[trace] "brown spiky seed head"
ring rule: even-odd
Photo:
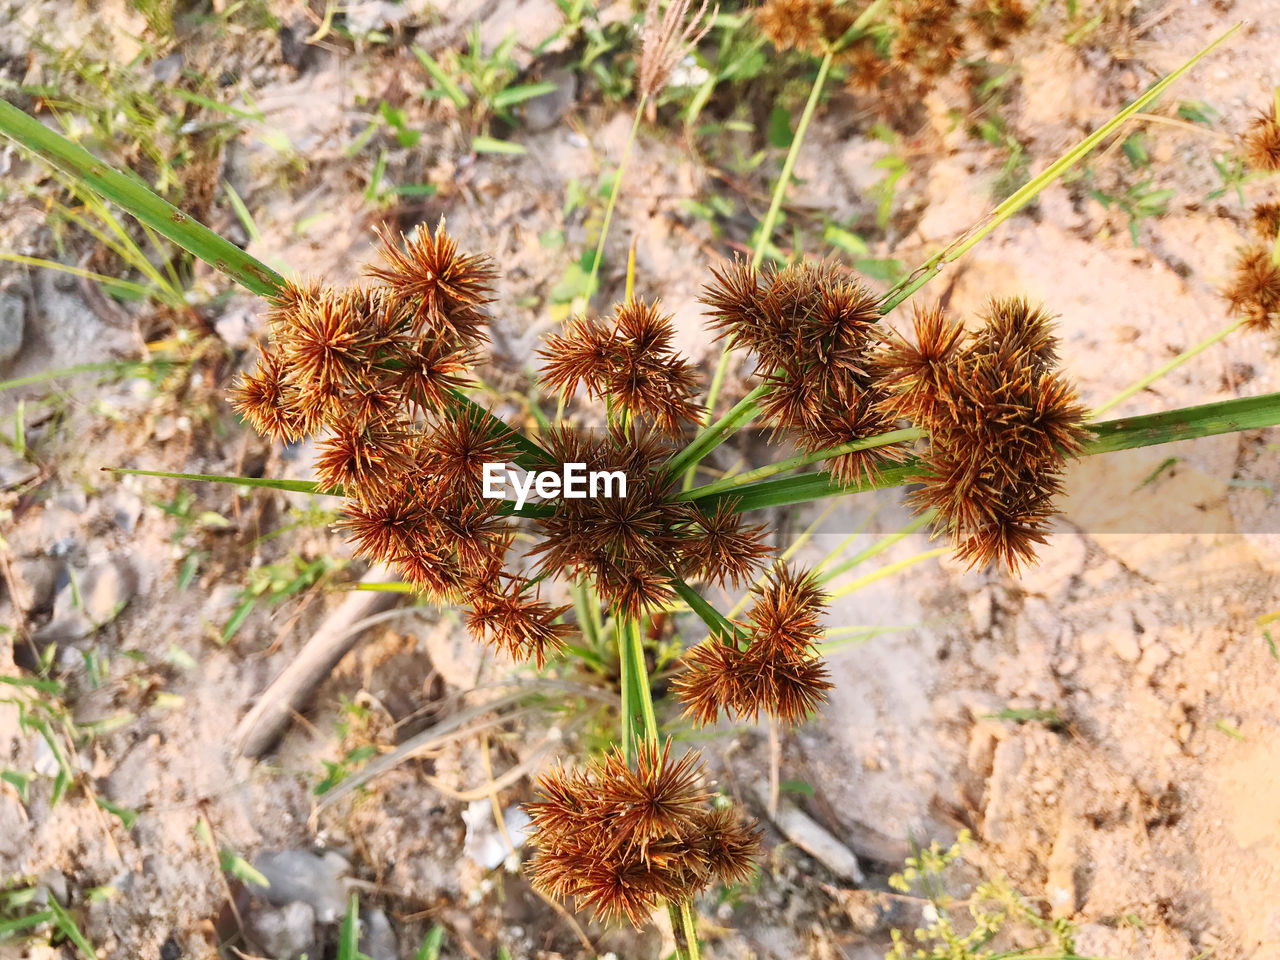
[[[1247,164],[1256,171],[1271,172],[1280,171],[1280,119],[1274,114],[1262,114],[1252,121],[1243,139],[1243,156]]]
[[[936,526],[951,537],[961,558],[975,565],[999,562],[1014,570],[1034,559],[1036,546],[1044,542],[1065,464],[1083,448],[1085,411],[1070,383],[1056,371],[1056,342],[1047,313],[1019,298],[990,301],[981,328],[969,334],[935,310],[916,313],[916,345],[896,336],[887,336],[876,366],[898,392],[882,404],[887,412],[910,418],[927,432],[930,445],[920,458],[924,471],[916,478],[924,485],[909,498],[922,511],[936,511]]]
[[[233,389],[230,399],[235,410],[243,416],[258,433],[280,441],[295,441],[302,435],[302,418],[297,403],[296,391],[287,383],[284,361],[274,352],[264,352],[260,357],[254,371],[241,374],[240,381]]]
[[[849,6],[829,0],[766,0],[755,12],[756,23],[761,32],[779,50],[796,50],[820,57],[851,28],[856,18]]]
[[[1276,263],[1272,249],[1253,244],[1241,251],[1237,258],[1231,283],[1223,292],[1234,313],[1243,319],[1250,328],[1261,330],[1272,330],[1280,323],[1280,264]]]
[[[688,900],[715,883],[728,883],[751,876],[761,837],[754,824],[743,822],[735,811],[712,809],[709,792],[702,787],[703,766],[691,752],[673,760],[669,740],[660,747],[649,740],[639,745],[633,769],[616,746],[582,770],[570,771],[560,767],[539,778],[534,787],[539,798],[527,805],[534,829],[532,840],[537,849],[531,865],[531,880],[541,892],[559,899],[576,898],[578,908],[589,907],[604,921],[625,919],[639,928],[662,902]]]
[[[433,232],[421,225],[411,240],[401,235],[399,243],[389,229],[379,228],[383,266],[369,268],[368,273],[385,287],[387,297],[411,311],[414,333],[449,337],[462,347],[474,348],[485,340],[488,320],[483,307],[492,301],[492,285],[499,275],[490,257],[460,253],[456,241],[447,235],[443,217]]]
[[[1280,202],[1270,201],[1257,204],[1253,209],[1250,221],[1250,226],[1255,235],[1265,243],[1274,244],[1280,236]]]
[[[735,625],[735,635],[711,638],[687,652],[682,661],[686,669],[673,681],[673,689],[689,717],[701,726],[714,722],[723,712],[754,720],[761,711],[787,724],[801,724],[825,699],[825,691],[832,688],[827,671],[819,657],[817,645],[824,634],[819,622],[826,596],[813,573],[793,571],[779,561],[753,591],[756,599],[744,622]]]

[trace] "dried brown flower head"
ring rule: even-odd
[[[1083,425],[1085,414],[1070,383],[1056,371],[1056,344],[1048,315],[1019,298],[991,301],[984,316],[984,327],[970,334],[935,309],[915,314],[915,344],[895,335],[887,336],[878,363],[886,381],[899,391],[883,404],[886,411],[912,420],[929,432],[929,446],[921,458],[923,487],[910,498],[922,510],[937,510],[937,525],[951,536],[960,557],[978,565],[999,561],[1013,570],[1034,559],[1036,545],[1043,542],[1067,460],[1078,454],[1087,435]]]
[[[750,877],[761,837],[754,825],[744,824],[735,812],[711,808],[711,795],[699,785],[705,773],[692,753],[672,761],[669,740],[662,747],[646,742],[638,747],[635,769],[631,769],[617,748],[580,771],[555,770],[539,779],[536,788],[540,798],[527,806],[534,825],[533,843],[538,847],[531,868],[532,881],[544,893],[557,899],[576,898],[580,907],[591,907],[605,921],[627,920],[639,928],[662,901],[680,902],[717,883],[731,883]]]
[[[778,50],[798,50],[820,57],[852,27],[856,18],[850,7],[832,0],[766,0],[755,12],[757,27]]]
[[[263,352],[253,373],[243,373],[231,396],[232,405],[258,432],[275,440],[294,441],[302,435],[301,413],[298,409],[296,392],[287,382],[285,365],[280,357],[273,353]]]
[[[1280,118],[1273,113],[1259,115],[1251,123],[1243,139],[1243,156],[1247,164],[1255,170],[1272,172],[1280,170]]]
[[[1270,330],[1280,324],[1280,264],[1277,264],[1271,248],[1253,244],[1241,251],[1237,258],[1232,282],[1223,292],[1234,313],[1244,319],[1247,325],[1255,329]]]
[[[539,354],[547,360],[541,379],[550,390],[572,396],[579,385],[585,385],[589,395],[619,403],[629,416],[642,418],[664,434],[675,436],[697,421],[699,411],[693,399],[697,381],[689,364],[674,351],[671,316],[660,313],[657,301],[651,305],[638,297],[616,306],[613,320],[577,318],[568,324],[563,334],[549,336]]]
[[[761,711],[791,725],[802,722],[824,699],[831,685],[816,648],[824,633],[818,623],[826,599],[813,573],[792,571],[780,562],[771,569],[763,582],[753,589],[756,599],[744,622],[735,625],[747,640],[745,651],[733,638],[712,637],[687,652],[683,660],[686,670],[673,682],[673,688],[685,707],[685,714],[704,726],[728,711],[754,720]]]
[[[958,59],[963,49],[963,35],[961,25],[956,16],[957,9],[954,0],[900,0],[893,5],[893,22],[895,32],[891,45],[891,56],[896,62],[910,68],[922,78],[930,80],[945,74]]]
[[[460,253],[455,241],[446,234],[443,218],[434,232],[420,226],[412,240],[402,237],[403,249],[388,230],[380,229],[381,253],[386,266],[369,268],[368,273],[385,286],[387,297],[394,303],[405,307],[411,312],[414,334],[448,335],[460,346],[474,348],[485,340],[488,320],[483,307],[492,300],[492,284],[499,274],[489,257]]]
[[[710,308],[711,325],[756,353],[759,375],[771,388],[760,407],[777,434],[785,435],[810,453],[893,430],[893,421],[879,406],[886,395],[872,371],[880,312],[874,294],[831,262],[794,264],[781,269],[758,272],[740,260],[725,268],[713,270],[713,283],[704,289],[702,302]],[[825,463],[834,476],[846,483],[874,475],[878,466],[901,457],[901,449],[889,445],[842,455]]]
[[[1251,230],[1265,243],[1274,244],[1280,236],[1280,202],[1271,201],[1257,204],[1253,209],[1250,222]]]
[[[703,23],[703,19],[707,12],[707,0],[703,0],[695,14],[685,22],[692,0],[668,0],[665,10],[659,15],[661,0],[647,0],[641,38],[641,54],[637,74],[638,89],[642,98],[648,101],[651,119],[655,108],[654,98],[667,84],[676,65],[699,42],[709,29],[719,9],[718,4]]]

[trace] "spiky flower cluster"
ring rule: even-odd
[[[876,344],[875,325],[880,317],[876,299],[864,285],[845,275],[831,262],[804,262],[762,272],[739,260],[727,268],[713,270],[714,282],[704,289],[702,300],[710,309],[711,324],[736,344],[749,348],[756,356],[759,376],[771,389],[761,408],[777,434],[786,436],[810,453],[874,436],[893,429],[893,418],[881,408],[886,394],[870,370],[871,354]],[[900,451],[888,446],[844,453],[826,462],[826,467],[843,483],[874,475],[878,465],[898,458]]]
[[[975,55],[1007,45],[1011,36],[1025,28],[1030,12],[1023,0],[892,0],[886,15],[887,28],[851,31],[863,6],[832,0],[766,0],[756,11],[756,25],[778,50],[798,50],[817,57],[832,51],[836,65],[845,70],[849,87],[856,92],[890,92],[895,89],[923,91],[953,67],[965,52],[966,40],[972,41]],[[895,100],[889,96],[883,103],[890,104]]]
[[[741,718],[756,719],[760,711],[792,725],[802,722],[825,698],[825,691],[831,688],[828,672],[819,658],[817,645],[825,632],[819,623],[826,598],[814,574],[790,570],[779,562],[753,591],[756,598],[744,621],[735,624],[739,637],[711,637],[688,652],[682,661],[686,669],[672,684],[687,714],[701,725],[713,724],[722,713],[732,712]]]
[[[1261,172],[1273,172],[1280,171],[1280,113],[1260,114],[1251,123],[1243,139],[1243,155],[1246,163],[1255,170]]]
[[[1221,291],[1233,313],[1252,329],[1267,331],[1280,327],[1280,202],[1272,200],[1257,203],[1252,210],[1249,227],[1259,242],[1249,242],[1237,254],[1230,283]],[[1252,121],[1243,139],[1242,152],[1247,164],[1260,174],[1273,174],[1280,171],[1280,113],[1262,114]]]
[[[677,479],[663,469],[672,451],[659,437],[617,424],[595,438],[567,428],[553,428],[542,443],[558,463],[585,463],[588,470],[623,471],[628,479],[626,497],[562,499],[553,504],[551,514],[533,520],[545,539],[529,552],[539,557],[538,570],[590,578],[605,602],[622,616],[634,616],[674,599],[672,576],[738,586],[745,582],[769,553],[762,527],[748,525],[728,502],[709,511],[673,498]]]
[[[1069,458],[1078,454],[1088,434],[1084,427],[1085,412],[1068,380],[1057,372],[1056,342],[1048,314],[1019,298],[991,301],[982,317],[983,326],[971,334],[937,308],[915,312],[915,344],[897,335],[887,335],[878,361],[886,383],[896,386],[896,393],[883,406],[928,430],[929,443],[921,457],[923,485],[911,498],[921,511],[936,510],[939,526],[951,536],[960,557],[978,565],[999,561],[1013,570],[1032,561],[1055,510],[1053,500],[1062,490],[1062,473]]]
[[[536,830],[532,879],[538,888],[555,899],[575,898],[579,907],[590,907],[605,920],[625,918],[640,927],[662,901],[679,904],[716,883],[742,882],[750,877],[760,840],[759,830],[732,810],[712,807],[710,794],[701,785],[705,773],[692,753],[672,761],[669,740],[662,748],[648,743],[640,745],[634,771],[617,748],[580,771],[555,770],[537,782],[538,799],[527,807]]]
[[[547,362],[540,377],[550,391],[572,397],[579,385],[585,385],[588,395],[620,405],[628,417],[648,421],[667,436],[678,436],[688,425],[696,421],[699,411],[692,399],[698,386],[688,363],[673,350],[671,316],[660,313],[657,303],[647,304],[643,298],[634,298],[615,306],[613,319],[579,317],[570,321],[562,334],[549,336],[539,353]]]
[[[467,373],[485,341],[495,268],[487,258],[461,253],[441,225],[435,232],[423,229],[403,245],[384,233],[381,264],[369,271],[373,284],[340,290],[289,284],[273,302],[269,315],[271,346],[235,389],[233,404],[262,434],[287,441],[321,433],[315,470],[322,488],[340,488],[346,500],[344,522],[360,556],[397,568],[408,583],[439,602],[469,600],[474,608],[469,622],[474,634],[518,658],[540,662],[560,644],[569,627],[559,621],[566,608],[544,602],[530,580],[502,569],[513,534],[496,501],[480,498],[480,472],[484,462],[503,462],[514,456],[510,433],[477,410],[464,408],[453,391],[467,383]]]

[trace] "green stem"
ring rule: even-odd
[[[680,913],[686,946],[688,960],[700,960],[700,949],[691,902],[687,900],[680,903]]]
[[[596,282],[608,232],[619,195],[624,172],[635,140],[647,100],[643,95],[638,103],[630,132],[612,186],[595,252],[587,287],[588,303],[596,290]]]
[[[672,576],[670,581],[679,596],[704,623],[710,632],[727,644],[737,643],[741,638],[738,630],[694,589],[680,578]]]
[[[616,631],[618,648],[619,666],[621,736],[623,756],[625,761],[630,763],[633,751],[634,740],[633,736],[634,718],[631,696],[633,683],[631,675],[631,660],[628,650],[627,630]]]
[[[1088,456],[1240,431],[1280,425],[1280,392],[1236,399],[1091,424],[1086,428],[1096,436],[1085,445],[1081,455]],[[719,499],[727,497],[733,500],[737,512],[807,502],[831,496],[904,485],[920,475],[922,468],[918,461],[912,461],[882,469],[875,480],[841,484],[823,470],[743,484],[729,493],[714,493],[691,501],[709,508]]]
[[[707,455],[726,439],[728,434],[751,420],[758,411],[757,402],[767,394],[768,386],[760,385],[751,391],[713,424],[704,427],[690,443],[670,459],[665,468],[668,475],[673,477],[686,470],[692,470]]]
[[[837,577],[885,551],[906,537],[921,530],[931,522],[935,515],[934,510],[928,510],[914,518],[900,530],[881,538],[863,550],[832,568],[821,573],[818,581],[824,585]]]
[[[1096,418],[1143,390],[1175,369],[1179,366],[1225,338],[1240,328],[1245,321],[1239,320],[1221,329],[1202,341],[1182,352],[1165,364],[1150,373],[1115,395],[1094,410],[1092,416]]]
[[[882,303],[882,312],[887,313],[907,299],[941,271],[943,265],[959,258],[1038,195],[1044,189],[1082,159],[1130,118],[1154,101],[1184,74],[1238,30],[1243,24],[1236,24],[1192,57],[1181,66],[1156,83],[1108,122],[1083,140],[1004,201],[983,221],[955,240],[887,294]]]
[[[0,100],[0,132],[15,140],[55,167],[69,174],[101,196],[121,207],[145,224],[253,292],[265,297],[274,296],[285,281],[279,274],[158,196],[137,179],[115,170],[84,149],[7,102]]]
[[[916,427],[910,427],[828,448],[812,453],[794,456],[750,471],[716,481],[678,494],[674,500],[691,500],[730,490],[754,481],[849,453],[900,443],[909,443],[926,436],[925,431]]]
[[[769,208],[759,228],[751,262],[752,268],[758,268],[762,261],[772,236],[786,191],[789,184],[800,149],[819,101],[834,59],[834,52],[828,51],[823,58],[799,121],[778,179],[775,184]],[[705,416],[708,421],[713,417],[716,404],[726,374],[733,342],[730,336],[726,341],[719,359],[708,391]]]
[[[627,618],[624,623],[624,633],[632,662],[632,678],[644,725],[644,739],[650,748],[656,748],[659,741],[659,734],[641,636],[639,620],[635,618]]]

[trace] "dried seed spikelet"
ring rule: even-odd
[[[302,414],[299,409],[296,392],[287,381],[284,362],[276,353],[263,351],[253,373],[243,372],[230,397],[234,409],[243,416],[258,433],[279,441],[293,441],[299,439],[303,432]]]
[[[474,349],[487,339],[486,328],[489,320],[483,307],[492,301],[492,284],[499,275],[491,259],[485,256],[460,253],[455,241],[447,235],[442,218],[435,231],[420,227],[412,239],[401,236],[403,249],[388,229],[379,230],[384,266],[368,268],[368,274],[384,284],[388,299],[410,311],[413,332],[417,335],[448,336],[452,346]]]
[[[737,500],[726,498],[718,501],[712,510],[696,509],[695,516],[696,529],[685,542],[692,568],[690,572],[696,577],[722,587],[731,586],[738,587],[745,583],[770,554],[771,550],[764,541],[766,531],[763,526],[749,526],[736,509]]]
[[[714,282],[704,290],[702,300],[710,309],[711,325],[757,354],[758,372],[771,389],[760,407],[777,434],[786,435],[810,453],[885,433],[893,428],[892,419],[881,412],[880,401],[886,396],[871,368],[880,314],[876,299],[864,285],[844,275],[832,262],[796,264],[762,274],[739,261],[727,269],[713,270]],[[879,465],[901,458],[901,448],[886,446],[839,455],[825,464],[845,484],[874,475]]]
[[[584,463],[586,470],[625,474],[626,497],[619,496],[619,488],[584,498],[562,498],[553,505],[553,515],[533,520],[544,539],[528,553],[538,558],[537,569],[541,574],[559,573],[571,577],[585,574],[594,580],[604,602],[611,604],[619,615],[637,616],[647,608],[669,602],[674,596],[666,569],[681,558],[681,546],[694,515],[691,506],[667,498],[675,482],[659,470],[672,451],[653,435],[615,426],[607,434],[585,438],[567,428],[554,429],[543,438],[543,447],[556,459],[546,467],[558,470],[564,463]]]
[[[983,35],[989,48],[998,49],[1007,45],[1012,35],[1019,33],[1026,28],[1031,15],[1029,10],[1021,0],[973,0],[969,5],[969,14]]]
[[[302,301],[297,309],[282,317],[275,329],[275,340],[292,379],[301,391],[345,391],[368,381],[371,359],[376,349],[376,335],[363,308],[365,304],[357,292],[324,289],[313,299]]]
[[[1251,230],[1265,243],[1274,244],[1280,234],[1280,202],[1271,201],[1257,204],[1253,209],[1250,222]]]
[[[346,497],[362,504],[378,502],[385,496],[385,491],[398,486],[402,478],[416,467],[409,440],[411,428],[407,423],[383,422],[363,425],[348,422],[335,425],[333,435],[320,442],[316,462],[316,478],[322,490],[340,488]]]
[[[758,27],[777,50],[796,50],[820,57],[851,28],[856,18],[849,6],[829,0],[766,0],[754,13]]]
[[[654,98],[666,86],[675,67],[702,38],[710,28],[719,9],[718,4],[704,23],[703,19],[707,12],[708,0],[703,0],[695,14],[685,22],[692,0],[669,0],[665,10],[659,14],[661,0],[648,0],[641,37],[641,53],[637,73],[638,89],[642,98],[649,102],[651,118],[655,107]]]
[[[472,610],[467,617],[467,624],[473,636],[488,643],[517,661],[532,661],[539,670],[543,668],[549,655],[562,650],[565,639],[572,634],[572,626],[559,621],[571,607],[553,605],[543,600],[532,581],[494,571],[493,575],[474,579],[466,585]]]
[[[1252,121],[1243,139],[1243,156],[1247,164],[1256,171],[1276,172],[1280,170],[1280,119],[1273,113],[1260,115]]]
[[[957,7],[953,0],[900,0],[894,4],[892,20],[895,31],[891,46],[891,56],[898,63],[911,68],[921,79],[932,80],[946,73],[959,57],[963,49],[963,35],[956,16]]]
[[[692,753],[673,761],[669,739],[661,748],[648,742],[639,746],[634,771],[616,747],[578,772],[559,768],[540,778],[535,786],[539,798],[528,805],[537,851],[530,870],[533,883],[544,893],[557,899],[575,898],[578,908],[591,907],[603,921],[625,920],[640,928],[662,901],[684,901],[717,883],[728,883],[751,876],[761,837],[754,824],[744,823],[736,811],[710,807],[711,794],[700,786],[705,770]]]
[[[692,398],[696,391],[696,379],[688,364],[673,350],[671,316],[660,313],[657,302],[649,306],[641,297],[616,306],[613,321],[580,317],[570,322],[563,335],[551,336],[539,353],[548,361],[540,379],[551,389],[571,397],[581,383],[592,397],[607,398],[621,405],[629,416],[643,418],[664,434],[676,436],[696,420],[699,412]]]
[[[436,428],[425,435],[418,458],[431,473],[439,489],[458,499],[474,501],[481,497],[485,463],[503,464],[513,459],[515,451],[509,434],[504,434],[487,421],[478,408],[442,418]]]
[[[1056,344],[1048,315],[1021,299],[993,300],[986,310],[984,327],[969,335],[935,309],[916,313],[916,345],[888,336],[878,364],[899,391],[882,406],[888,412],[911,419],[929,433],[929,447],[921,457],[923,487],[910,498],[920,510],[937,510],[937,525],[951,536],[959,556],[974,565],[1000,562],[1013,570],[1034,560],[1036,544],[1043,543],[1067,460],[1078,454],[1088,433],[1083,426],[1086,413],[1069,382],[1056,369]]]
[[[825,691],[831,688],[827,672],[819,658],[817,645],[824,634],[818,622],[826,599],[813,573],[792,572],[780,561],[753,591],[757,598],[744,621],[736,626],[750,639],[745,650],[726,638],[711,638],[689,651],[684,658],[685,671],[672,684],[688,715],[701,725],[712,723],[725,711],[754,720],[761,711],[791,725],[801,723],[825,698]]]
[[[662,469],[673,449],[654,435],[633,427],[616,426],[606,434],[587,438],[566,428],[554,429],[543,437],[542,445],[556,459],[546,466],[558,470],[563,463],[583,463],[587,471],[622,473],[626,478],[626,497],[619,496],[616,482],[609,495],[563,498],[552,504],[552,514],[532,519],[543,540],[528,551],[539,573],[592,578],[603,600],[619,615],[634,616],[674,600],[671,574],[723,583],[739,583],[768,555],[763,528],[748,526],[725,504],[709,514],[685,502],[672,500],[676,480]]]
[[[1250,328],[1262,330],[1275,329],[1280,323],[1280,268],[1268,247],[1251,245],[1240,252],[1236,262],[1232,282],[1223,292],[1234,313],[1243,319]]]

